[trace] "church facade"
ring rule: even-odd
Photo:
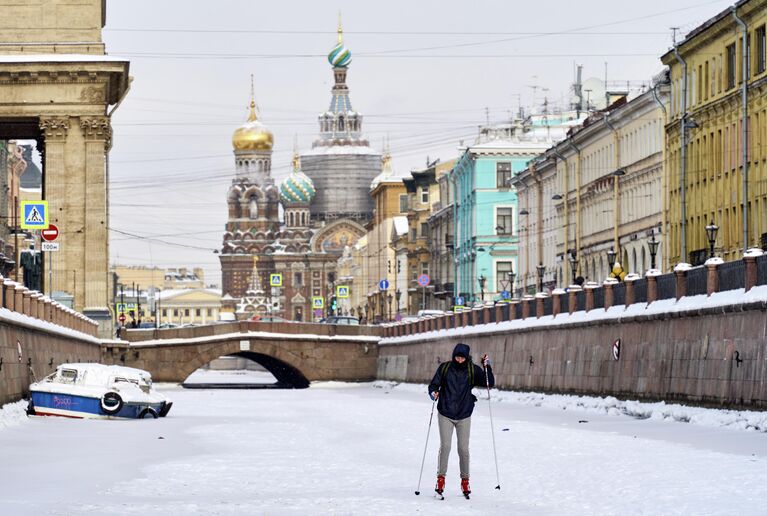
[[[310,321],[330,314],[337,281],[336,266],[339,256],[365,234],[364,224],[372,217],[372,202],[369,195],[369,182],[381,172],[381,155],[372,149],[361,134],[361,116],[351,110],[345,78],[352,54],[344,47],[339,25],[338,42],[328,57],[335,77],[330,110],[319,115],[320,135],[309,152],[302,155],[295,148],[291,174],[278,184],[271,175],[274,135],[258,118],[253,98],[247,122],[235,131],[232,140],[235,158],[235,174],[227,196],[227,221],[220,255],[224,309],[232,309],[239,320],[254,316],[277,316],[294,321]]]

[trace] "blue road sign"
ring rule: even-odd
[[[503,290],[501,293],[501,298],[504,300],[510,299],[510,292],[506,290]]]
[[[464,306],[464,298],[461,296],[455,298],[455,305],[460,306]]]
[[[378,285],[380,290],[386,290],[388,289],[390,284],[388,280],[384,279],[383,279],[379,281]]]
[[[430,277],[426,274],[421,274],[418,278],[418,283],[420,286],[425,287],[429,285],[430,283]]]
[[[43,230],[49,228],[48,205],[47,201],[21,201],[21,215],[20,226],[24,229],[36,229]]]

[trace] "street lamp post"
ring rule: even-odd
[[[570,264],[573,284],[575,284],[576,280],[576,266],[577,258],[574,250],[571,250],[568,256],[568,260]]]
[[[609,268],[609,272],[612,272],[612,270],[615,264],[617,254],[615,250],[611,248],[607,253],[607,257]]]
[[[388,293],[386,297],[388,302],[388,318],[390,322],[392,319],[392,305],[393,297],[391,293]]]
[[[402,294],[399,288],[395,290],[396,308],[396,313],[399,314],[400,310],[400,304],[401,294]]]
[[[649,250],[651,259],[651,263],[650,265],[651,269],[655,269],[656,263],[655,261],[657,252],[660,242],[655,239],[655,234],[653,233],[648,243]]]
[[[514,287],[514,280],[516,275],[513,271],[509,271],[507,274],[509,283],[509,291],[512,297],[513,297]]]
[[[536,266],[538,281],[538,292],[542,292],[543,290],[543,278],[545,270],[545,266],[542,264],[540,264]]]
[[[481,302],[484,302],[484,290],[486,282],[486,278],[484,275],[480,275],[478,279],[479,284],[481,293]]]
[[[708,224],[705,228],[709,244],[709,258],[714,257],[714,248],[717,234],[719,227],[713,223]]]

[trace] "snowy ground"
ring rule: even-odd
[[[493,392],[492,409],[502,490],[493,489],[497,485],[487,399],[480,399],[472,421],[472,500],[460,497],[457,458],[452,456],[444,502],[432,498],[438,438],[433,425],[419,497],[415,495],[431,406],[423,385],[318,383],[306,390],[184,390],[171,385],[164,388],[176,403],[166,419],[133,421],[101,421],[54,418],[25,418],[22,403],[6,405],[0,412],[0,515],[140,514],[161,515],[298,515],[505,514],[525,515],[558,514],[662,515],[677,514],[765,514],[767,487],[767,435],[763,413],[739,413],[670,406],[623,403],[614,400]]]

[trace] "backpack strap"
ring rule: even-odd
[[[467,359],[468,363],[468,380],[470,387],[474,387],[474,380],[475,368],[473,363],[471,359]],[[444,379],[451,364],[451,362],[444,362],[440,368],[440,385],[444,384]]]

